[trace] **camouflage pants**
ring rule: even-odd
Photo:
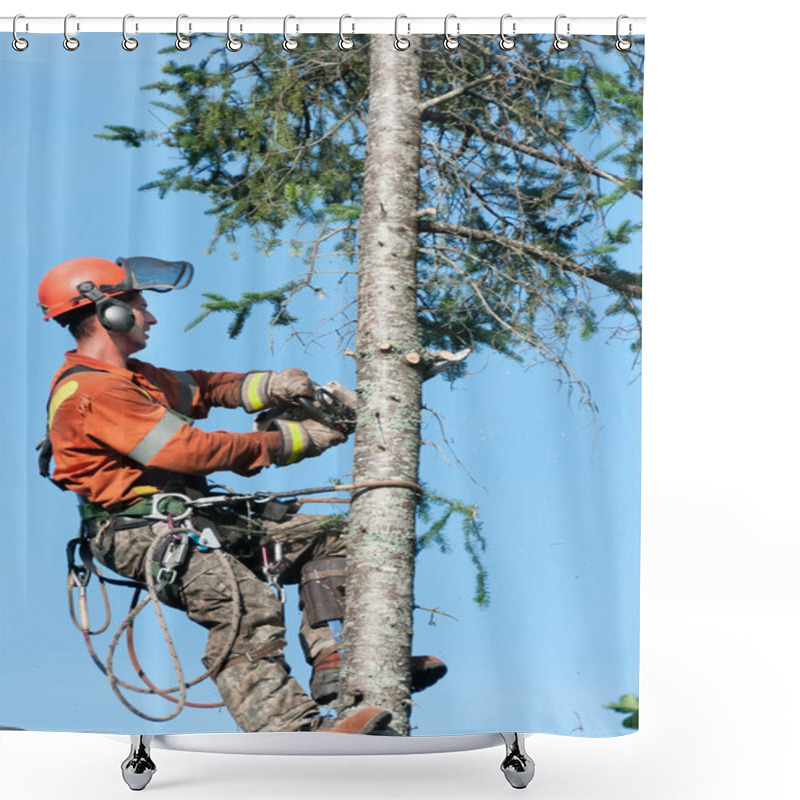
[[[215,679],[222,699],[239,727],[245,731],[291,731],[300,729],[317,713],[318,707],[292,676],[283,655],[285,628],[282,604],[271,589],[240,561],[226,553],[220,553],[234,572],[240,599],[241,615],[239,630],[230,653]],[[187,560],[179,577],[162,595],[165,604],[185,611],[190,618],[209,631],[204,663],[208,668],[218,660],[230,635],[234,597],[228,573],[219,562],[220,551],[201,552],[192,542]],[[283,583],[298,583],[301,565],[313,559],[345,555],[344,520],[337,524],[329,516],[294,514],[283,521],[269,524],[269,536],[282,543],[283,556],[279,579]],[[166,523],[155,522],[145,526],[115,531],[110,527],[93,538],[89,544],[97,561],[121,575],[139,581],[145,581],[146,555],[152,541],[167,530]],[[328,626],[312,628],[303,612],[299,635],[309,663],[321,653],[338,648]]]

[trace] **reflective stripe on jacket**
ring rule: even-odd
[[[53,479],[90,501],[112,509],[125,506],[163,486],[167,473],[203,476],[218,470],[228,470],[247,475],[273,462],[273,455],[281,450],[281,436],[275,432],[236,433],[225,431],[207,432],[191,426],[190,420],[205,418],[212,406],[240,407],[243,373],[190,371],[176,372],[131,359],[125,370],[70,351],[50,385],[55,387],[47,410],[54,462]],[[74,373],[59,383],[60,374],[79,364],[99,371]]]

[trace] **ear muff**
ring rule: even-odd
[[[94,303],[99,322],[107,330],[118,332],[126,332],[133,328],[135,321],[135,316],[131,308],[121,300],[107,296],[98,289],[92,281],[82,282],[77,287],[78,291]]]

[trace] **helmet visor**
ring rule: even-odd
[[[150,290],[160,292],[165,292],[175,289],[186,288],[192,280],[193,274],[193,266],[185,261],[178,261],[170,262],[150,257],[139,256],[117,259],[116,263],[125,269],[127,274],[126,283],[130,283],[126,288],[130,290]]]

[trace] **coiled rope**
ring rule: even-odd
[[[232,618],[230,628],[220,655],[206,671],[192,680],[187,681],[163,612],[162,605],[153,573],[154,554],[165,541],[177,535],[187,535],[194,532],[191,528],[175,528],[166,530],[155,537],[148,548],[145,561],[147,595],[132,607],[109,643],[105,664],[100,659],[91,641],[91,636],[101,633],[109,627],[110,611],[107,595],[99,568],[92,563],[92,570],[100,577],[106,612],[105,625],[96,631],[90,631],[88,615],[81,610],[81,622],[75,618],[72,591],[76,583],[72,577],[68,583],[72,621],[82,632],[85,644],[93,661],[106,676],[113,692],[126,708],[141,718],[156,722],[167,721],[176,717],[186,707],[208,708],[221,707],[222,703],[208,704],[191,703],[187,699],[187,691],[218,672],[229,656],[239,631],[241,619],[241,600],[239,588],[232,567],[221,550],[214,551],[229,582],[232,599]],[[114,662],[116,650],[123,633],[128,632],[129,653],[132,653],[132,632],[135,619],[151,602],[177,678],[177,685],[164,689],[155,685],[146,676],[133,653],[132,663],[138,674],[146,684],[146,688],[128,683],[114,673]],[[157,695],[176,704],[176,708],[169,714],[162,716],[153,716],[134,706],[122,693],[121,689],[144,694]],[[179,692],[175,698],[173,692]]]

